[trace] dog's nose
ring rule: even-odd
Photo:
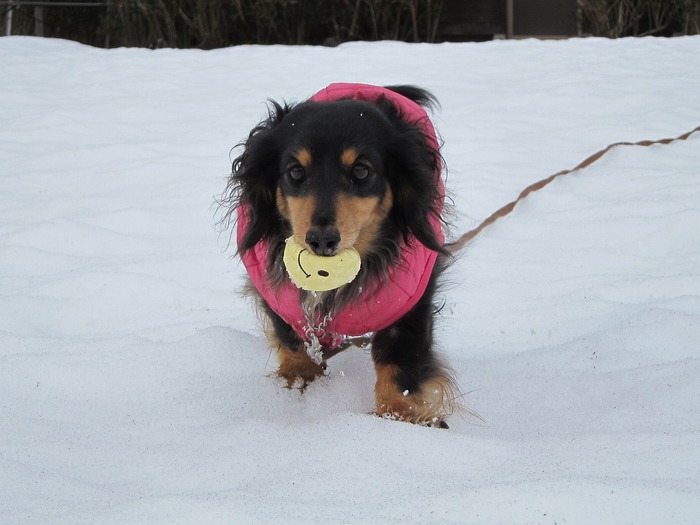
[[[317,255],[329,256],[334,255],[340,242],[340,233],[335,229],[316,229],[312,230],[309,230],[306,236],[306,242],[311,248],[313,252]]]

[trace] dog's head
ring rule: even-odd
[[[292,233],[297,241],[316,254],[330,256],[346,248],[355,247],[364,258],[397,246],[412,235],[427,247],[440,252],[443,248],[429,219],[440,215],[442,195],[437,183],[441,163],[439,154],[420,123],[408,121],[400,109],[384,96],[372,102],[348,99],[321,102],[309,101],[293,106],[272,103],[268,118],[251,132],[242,153],[233,163],[232,185],[238,196],[238,203],[247,206],[248,228],[239,239],[239,251],[244,252],[265,238],[277,243]],[[392,87],[392,91],[425,106],[435,101],[429,93],[414,87]]]

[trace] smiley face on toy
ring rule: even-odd
[[[327,291],[335,289],[352,281],[359,272],[361,266],[360,255],[354,248],[345,249],[334,256],[323,256],[315,255],[291,237],[286,240],[283,260],[289,276],[296,286],[307,291]]]

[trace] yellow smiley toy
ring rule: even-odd
[[[358,273],[361,267],[360,254],[353,248],[346,249],[333,256],[323,256],[315,255],[302,245],[295,241],[293,237],[289,237],[286,241],[283,260],[288,273],[295,285],[304,290],[311,291],[326,291],[335,289],[352,281]]]

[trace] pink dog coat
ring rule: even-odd
[[[269,247],[265,239],[240,255],[252,281],[267,304],[308,343],[312,333],[325,348],[335,348],[341,344],[346,336],[358,336],[378,331],[391,326],[415,306],[427,288],[438,254],[418,241],[415,237],[411,237],[409,245],[403,243],[400,258],[395,266],[389,269],[389,281],[382,281],[375,289],[366,291],[360,299],[351,303],[331,318],[308,320],[300,304],[300,290],[287,278],[282,287],[272,287],[266,281]],[[434,128],[425,110],[419,105],[402,95],[378,86],[336,83],[331,85],[314,95],[311,100],[321,102],[349,99],[373,102],[382,97],[394,104],[400,111],[406,121],[417,124],[423,128],[430,146],[438,151],[438,144]],[[238,208],[237,236],[239,245],[249,224],[249,218],[244,204]],[[444,237],[438,216],[429,218],[438,239],[442,244]],[[439,166],[435,175],[442,206],[444,199],[444,187]]]

